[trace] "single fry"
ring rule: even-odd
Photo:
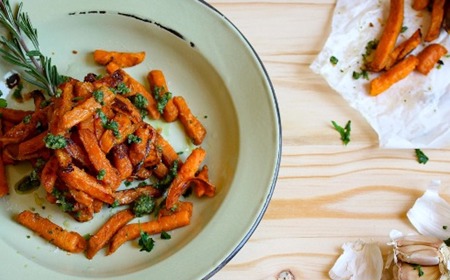
[[[45,131],[30,139],[20,143],[18,146],[18,157],[19,159],[24,158],[28,155],[35,153],[44,148],[45,148],[45,144],[44,139],[48,132],[46,131]]]
[[[430,44],[420,52],[417,56],[418,60],[419,60],[418,64],[416,68],[417,71],[425,75],[426,75],[431,71],[442,56],[446,55],[448,51],[447,50],[443,45],[439,44]]]
[[[17,217],[17,221],[21,224],[30,229],[46,240],[60,248],[66,251],[73,253],[78,253],[84,251],[86,247],[86,242],[84,238],[79,234],[75,232],[70,232],[65,230],[48,219],[41,217],[38,213],[34,213],[27,210],[20,213]]]
[[[126,52],[108,51],[99,49],[94,51],[94,61],[99,64],[105,66],[112,62],[116,64],[121,68],[131,67],[141,63],[145,58],[145,52]]]
[[[151,186],[141,186],[143,187],[138,187],[131,189],[127,189],[119,191],[114,192],[115,201],[120,205],[130,204],[140,196],[145,194],[150,196],[156,198],[160,197],[162,195],[161,191]]]
[[[429,29],[424,39],[426,42],[430,42],[438,38],[440,33],[444,16],[444,12],[445,0],[434,0],[433,2],[431,14],[431,21]]]
[[[85,192],[94,198],[110,204],[114,204],[114,198],[110,189],[108,189],[101,185],[95,178],[88,174],[84,171],[73,164],[69,164],[67,167],[59,171],[59,175],[61,179],[65,182],[68,187]]]
[[[61,125],[62,129],[67,130],[89,118],[94,115],[96,111],[102,107],[102,104],[96,101],[95,97],[90,97],[85,101],[71,109],[70,111],[64,114],[61,120]],[[102,91],[104,96],[103,101],[104,105],[109,105],[114,100],[115,96],[113,92],[105,86],[103,86],[96,90]]]
[[[385,67],[386,70],[390,69],[397,62],[402,60],[410,53],[420,44],[422,39],[421,30],[419,29],[414,32],[412,36],[402,43],[397,46],[390,55]]]
[[[129,222],[135,217],[134,213],[129,209],[124,210],[120,211],[115,214],[105,223],[101,227],[88,241],[86,255],[88,259],[92,259],[98,251],[106,245],[117,231],[124,226]]]
[[[190,179],[194,177],[196,173],[199,169],[201,163],[206,156],[206,151],[201,148],[195,148],[178,171],[177,175],[172,182],[168,190],[167,195],[165,208],[170,209],[177,203],[179,198],[186,190],[188,186],[185,182]]]
[[[148,222],[128,224],[123,227],[113,236],[111,240],[108,254],[114,253],[121,245],[127,241],[137,239],[139,236],[141,231],[145,232],[149,234],[155,234],[160,233],[163,231],[169,231],[181,227],[185,226],[190,224],[190,220],[192,213],[192,203],[185,202],[180,204],[179,209],[167,216],[160,216],[157,220],[153,220]]]
[[[118,171],[122,180],[124,180],[131,176],[133,172],[133,166],[128,156],[128,147],[124,144],[120,144],[115,146],[114,147],[111,152],[112,152],[112,159],[113,165]]]
[[[408,76],[416,67],[419,61],[417,57],[410,55],[390,69],[371,81],[370,84],[370,95],[375,96],[383,92],[397,82]]]
[[[390,11],[377,47],[375,51],[374,56],[372,62],[368,66],[369,70],[376,72],[378,72],[385,68],[387,62],[390,54],[393,50],[395,46],[397,39],[402,27],[404,16],[404,0],[390,0]]]
[[[413,4],[412,5],[413,9],[417,10],[418,11],[425,10],[423,9],[427,8],[428,4],[429,4],[430,0],[413,0]]]
[[[191,111],[183,97],[177,96],[173,98],[173,100],[179,111],[179,118],[184,128],[187,135],[191,138],[192,142],[196,145],[200,145],[203,141],[206,136],[206,129],[202,124],[191,112]]]
[[[41,184],[46,191],[48,193],[52,193],[57,179],[58,168],[59,168],[58,164],[58,160],[56,156],[52,156],[46,163],[44,166],[40,176]]]
[[[168,93],[169,90],[167,84],[164,74],[161,70],[152,70],[147,74],[147,79],[150,85],[151,91],[154,95],[158,93],[161,98],[164,98],[164,95]],[[162,112],[160,111],[163,115],[164,120],[168,122],[172,122],[176,120],[178,115],[178,109],[174,104],[172,98],[169,98]]]
[[[180,159],[178,154],[169,142],[159,133],[157,133],[155,141],[155,143],[161,150],[163,163],[170,167],[171,166],[173,165],[175,161],[180,162]]]
[[[78,133],[86,151],[92,165],[97,172],[104,172],[102,177],[104,178],[98,179],[106,184],[105,185],[112,189],[112,190],[116,190],[120,185],[121,181],[119,173],[112,165],[106,155],[102,150],[99,145],[97,139],[95,135],[92,131],[86,130],[79,130]]]
[[[2,116],[1,119],[9,121],[15,124],[17,124],[21,122],[26,116],[31,115],[35,112],[31,111],[27,111],[14,109],[8,108],[0,108],[0,115]]]
[[[147,100],[147,104],[146,108],[145,108],[148,113],[150,118],[154,119],[158,119],[160,118],[160,114],[158,110],[157,109],[157,103],[155,99],[149,91],[140,83],[132,77],[126,72],[122,69],[118,69],[120,70],[115,70],[123,77],[123,81],[127,86],[130,90],[131,91],[124,96],[133,96],[139,93],[140,94]]]

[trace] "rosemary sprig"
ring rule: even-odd
[[[39,46],[37,30],[33,26],[27,13],[22,11],[22,3],[20,3],[15,11],[13,11],[8,0],[0,0],[0,23],[9,32],[9,36],[6,37],[2,35],[0,38],[0,42],[3,48],[0,48],[0,54],[3,59],[17,66],[22,67],[25,73],[23,77],[26,81],[48,92],[50,96],[56,95],[57,86],[63,82],[65,77],[58,74],[56,66],[52,64],[51,59],[43,55],[40,50]],[[31,42],[31,46],[27,45]]]

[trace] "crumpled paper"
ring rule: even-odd
[[[355,1],[351,0],[338,0],[334,11],[331,32],[322,50],[310,67],[315,72],[323,76],[330,86],[342,96],[350,105],[360,112],[377,133],[379,138],[379,146],[386,148],[441,148],[450,146],[450,59],[448,55],[441,59],[444,64],[438,69],[433,69],[427,76],[414,72],[381,94],[375,97],[369,96],[368,91],[369,80],[361,78],[356,81],[353,77],[353,72],[359,72],[363,62],[362,55],[368,42],[375,39],[379,39],[385,22],[389,12],[390,0]],[[430,11],[417,12],[411,8],[412,0],[405,0],[405,16],[403,26],[408,29],[400,35],[396,44],[404,41],[420,27],[424,36],[427,32],[430,20]],[[441,43],[450,51],[450,37],[443,29],[439,38],[432,43]],[[338,62],[335,66],[329,61],[331,56],[338,58]],[[416,55],[426,44],[422,44],[411,53]],[[369,79],[375,78],[377,74],[369,73]]]

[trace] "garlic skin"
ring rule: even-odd
[[[407,212],[407,216],[412,225],[416,228],[417,231],[423,235],[434,236],[442,240],[447,240],[450,236],[450,204],[440,197],[437,190],[427,190],[422,197],[418,198],[412,208]]]
[[[329,272],[330,278],[334,280],[381,280],[383,269],[383,260],[380,248],[374,243],[366,243],[360,240],[353,242],[348,242],[342,245],[343,252]]]

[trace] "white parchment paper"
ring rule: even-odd
[[[437,148],[450,147],[450,59],[448,55],[442,58],[443,65],[438,69],[433,69],[426,77],[416,71],[383,93],[375,97],[369,96],[368,91],[369,80],[361,78],[356,81],[353,77],[353,71],[359,72],[363,62],[362,55],[368,42],[375,39],[379,39],[389,12],[389,0],[370,0],[366,1],[338,0],[334,12],[331,32],[322,50],[310,67],[315,72],[323,76],[330,86],[340,94],[349,104],[360,112],[378,134],[380,147],[389,148]],[[416,12],[411,7],[412,0],[405,0],[405,17],[403,25],[407,30],[399,35],[397,44],[402,42],[411,36],[419,27],[422,31],[423,36],[427,32],[430,19],[430,11]],[[450,51],[450,37],[443,29],[439,38],[433,42],[442,44]],[[334,66],[329,60],[332,55],[340,61]],[[417,54],[426,44],[422,44],[411,54]],[[375,78],[377,74],[369,73],[369,79]]]

